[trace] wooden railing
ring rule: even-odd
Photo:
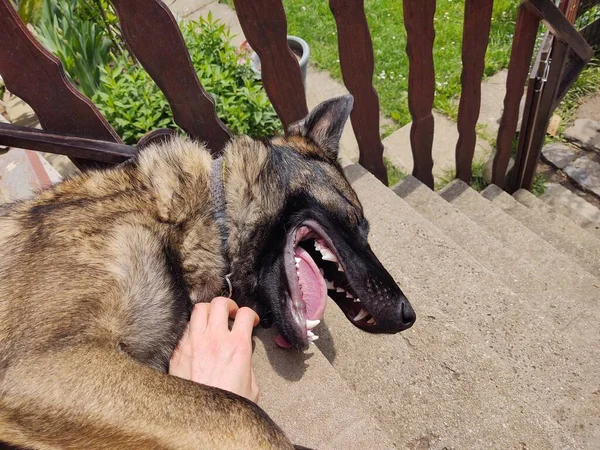
[[[0,143],[69,155],[81,168],[116,163],[135,153],[136,148],[125,145],[92,103],[75,89],[66,78],[60,63],[39,44],[18,17],[9,0],[0,0],[0,72],[9,90],[26,101],[36,113],[44,131],[0,125]],[[123,33],[129,47],[167,97],[173,111],[175,122],[191,136],[205,142],[216,155],[232,135],[216,115],[214,103],[197,78],[180,31],[169,9],[160,0],[112,0],[119,17]],[[372,83],[374,64],[372,44],[364,9],[364,0],[328,0],[337,26],[340,61],[344,83],[356,99],[351,121],[359,145],[360,163],[387,184],[387,176],[383,161],[383,146],[379,133],[379,100]],[[519,105],[526,83],[540,21],[544,21],[557,41],[562,43],[562,53],[574,53],[580,71],[592,55],[592,49],[551,0],[524,0],[519,8],[508,74],[507,87],[493,167],[493,182],[504,188],[506,184],[506,172],[518,121]],[[284,126],[301,119],[307,114],[305,94],[298,62],[287,45],[287,23],[281,0],[235,0],[237,14],[248,42],[261,58],[263,85]],[[433,54],[435,0],[404,0],[404,23],[407,33],[407,52],[409,59],[409,109],[413,119],[410,138],[414,162],[413,174],[433,189],[432,154],[434,123],[432,112],[435,89]],[[457,178],[470,182],[481,96],[481,83],[492,15],[493,0],[465,0],[465,13],[462,54],[462,87],[457,124],[459,139],[456,148]],[[165,130],[154,130],[138,143],[140,147],[169,133]],[[555,77],[560,82],[563,69],[562,64]],[[534,130],[521,131],[521,138]],[[553,93],[552,101],[556,100],[558,91]],[[111,142],[104,146],[99,141]]]

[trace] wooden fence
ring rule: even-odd
[[[144,137],[136,147],[127,146],[89,100],[75,89],[67,79],[59,61],[39,44],[19,18],[9,0],[0,0],[0,72],[8,89],[31,106],[39,118],[43,131],[0,124],[0,144],[68,155],[81,169],[122,162],[149,142],[163,137],[169,130],[154,130]],[[201,85],[196,75],[179,29],[169,9],[159,0],[112,0],[119,17],[121,27],[129,48],[165,94],[173,111],[175,122],[192,137],[205,142],[214,153],[219,153],[230,136],[230,132],[216,116],[213,101]],[[563,11],[550,0],[526,0],[520,3],[509,67],[507,87],[493,168],[493,182],[502,188],[506,186],[506,172],[516,131],[520,102],[526,83],[540,21],[544,21],[566,55],[579,62],[579,72],[592,55],[592,49],[571,24],[564,6],[579,2],[562,0]],[[374,64],[373,49],[362,0],[328,0],[336,22],[343,81],[356,101],[350,120],[360,149],[360,163],[386,184],[387,177],[383,161],[383,146],[379,133],[379,100],[372,83]],[[287,23],[281,0],[235,0],[237,14],[248,42],[261,58],[263,85],[285,127],[308,114],[299,64],[287,45]],[[404,0],[403,4],[409,62],[409,81],[408,102],[413,121],[410,138],[414,162],[413,175],[432,188],[432,148],[434,125],[432,111],[435,89],[433,54],[435,0]],[[457,178],[470,182],[481,96],[481,83],[492,15],[493,0],[465,0],[462,58],[462,87],[457,124],[459,135],[456,151]],[[557,80],[562,80],[564,66],[561,62]]]

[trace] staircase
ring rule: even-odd
[[[256,333],[255,368],[261,392],[260,405],[275,419],[296,443],[320,449],[597,449],[600,444],[600,239],[593,226],[585,230],[552,206],[524,191],[512,196],[492,186],[480,194],[456,180],[437,195],[411,176],[389,190],[358,165],[346,166],[347,175],[362,201],[371,225],[370,243],[378,256],[399,283],[419,315],[415,327],[394,336],[370,335],[351,326],[333,301],[315,332],[321,337],[305,354],[276,348],[270,329]]]

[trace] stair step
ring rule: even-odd
[[[561,282],[549,282],[544,275],[539,273],[539,267],[523,253],[510,250],[487,231],[461,212],[455,205],[449,203],[415,178],[410,175],[391,189],[418,212],[428,219],[465,251],[472,255],[478,262],[494,273],[507,286],[517,294],[548,293],[556,296],[552,308],[562,303],[562,294],[555,289],[561,286]]]
[[[457,179],[440,193],[443,197],[459,208],[461,212],[485,229],[514,253],[521,253],[527,261],[537,265],[548,280],[548,290],[554,286],[563,297],[562,303],[546,308],[540,303],[538,315],[548,317],[564,315],[563,325],[555,327],[556,338],[547,347],[553,354],[556,340],[560,341],[568,328],[568,335],[573,345],[573,353],[561,351],[563,367],[553,368],[556,355],[549,355],[548,365],[544,364],[546,372],[555,380],[568,381],[559,392],[548,392],[545,386],[540,386],[540,396],[555,397],[555,403],[549,407],[555,419],[568,429],[581,447],[588,448],[590,443],[600,442],[600,404],[597,400],[597,393],[600,380],[597,354],[600,342],[597,324],[600,319],[600,282],[578,265],[511,216]],[[545,296],[539,295],[532,298],[532,303],[542,302]]]
[[[371,335],[353,327],[333,302],[327,309],[324,320],[315,331],[321,337],[316,344],[392,439],[398,448],[414,448],[424,441],[434,448],[514,448],[524,442],[532,448],[556,448],[572,446],[573,442],[557,422],[546,414],[551,405],[539,401],[541,386],[533,366],[543,364],[544,356],[532,352],[531,357],[520,350],[524,330],[530,328],[524,322],[521,299],[423,217],[359,166],[351,166],[345,171],[362,202],[371,224],[370,242],[374,250],[415,306],[418,317],[415,327],[396,335]],[[543,342],[542,354],[547,351],[547,343]]]
[[[393,448],[393,443],[371,415],[367,414],[362,402],[348,386],[317,347],[313,345],[304,353],[281,349],[274,342],[274,333],[272,329],[268,330],[261,329],[256,331],[253,365],[260,390],[259,404],[284,431],[294,443],[317,449],[373,449],[388,450]]]
[[[596,362],[600,357],[600,350],[597,345],[600,340],[600,333],[597,329],[595,321],[600,315],[593,316],[581,321],[574,327],[568,326],[570,318],[563,313],[565,309],[574,312],[581,312],[585,310],[578,298],[574,298],[568,289],[563,289],[561,277],[546,277],[535,262],[526,257],[527,253],[516,253],[507,248],[457,209],[414,178],[410,176],[392,189],[414,208],[430,220],[459,245],[470,253],[487,268],[495,271],[496,275],[527,300],[522,312],[535,335],[539,346],[548,338],[547,344],[553,350],[545,365],[541,367],[542,372],[552,366],[554,372],[566,374],[559,383],[553,382],[546,384],[547,388],[559,391],[563,388],[562,384],[580,386],[582,381],[579,375],[572,376],[570,359],[575,355],[580,359],[586,370],[597,370],[598,366]],[[589,381],[593,392],[594,381]]]
[[[600,238],[600,209],[561,185],[557,183],[548,183],[545,192],[541,197],[544,203],[557,212],[562,214],[580,226],[596,236]]]
[[[566,216],[546,202],[529,191],[524,189],[521,189],[513,194],[513,198],[523,205],[544,215],[552,222],[560,226],[563,224],[571,230],[577,229],[579,233],[582,233],[582,238],[591,239],[595,242],[600,242],[600,222],[597,229],[584,227],[574,219],[578,214],[573,211],[570,217]],[[590,222],[585,219],[583,221]]]
[[[482,192],[483,196],[502,209],[563,253],[569,256],[596,277],[600,276],[600,241],[583,230],[577,225],[558,214],[551,215],[526,207],[497,186],[491,184]]]

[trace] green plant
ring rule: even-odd
[[[575,118],[575,113],[582,102],[600,90],[600,60],[595,56],[580,74],[563,99],[556,111],[562,120],[558,131],[560,135],[565,129],[571,125]]]
[[[531,191],[534,195],[539,196],[541,196],[546,191],[547,185],[547,181],[546,177],[542,174],[536,174],[533,181]]]
[[[223,24],[209,17],[195,22],[181,23],[182,33],[189,50],[194,67],[201,82],[207,91],[214,97],[217,115],[234,133],[246,134],[259,138],[274,134],[281,129],[281,124],[260,83],[255,77],[247,62],[239,61],[240,56],[230,42],[231,37]],[[144,69],[124,56],[117,56],[113,66],[101,69],[100,88],[93,99],[100,110],[123,138],[125,142],[132,144],[147,132],[153,129],[163,127],[176,129],[171,110],[163,94],[154,83]]]
[[[20,17],[23,22],[27,24],[29,23],[35,25],[39,21],[41,14],[42,10],[43,0],[17,0],[17,10]]]
[[[100,82],[100,68],[108,64],[110,60],[112,42],[101,27],[91,21],[79,20],[76,13],[77,0],[64,0],[56,3],[51,0],[44,0],[41,17],[36,28],[38,38],[44,46],[61,60],[66,72],[85,95],[91,98],[98,89]]]
[[[471,187],[475,190],[479,192],[483,191],[490,183],[486,179],[486,161],[482,160],[474,160],[472,164]],[[435,190],[440,190],[453,181],[456,177],[456,172],[455,168],[445,169],[442,176],[436,184]]]
[[[113,50],[119,53],[124,53],[126,48],[119,24],[119,20],[112,4],[109,0],[91,0],[87,1],[78,1],[75,12],[78,20],[83,21],[89,21],[102,28],[115,46]]]
[[[387,173],[388,177],[388,182],[389,186],[393,186],[404,179],[408,174],[398,168],[388,159],[384,157],[383,158]]]

